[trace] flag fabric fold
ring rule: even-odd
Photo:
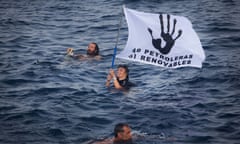
[[[197,34],[194,30],[190,21],[185,17],[166,14],[157,14],[141,12],[135,10],[129,9],[124,7],[124,12],[128,26],[128,38],[127,43],[123,51],[116,55],[117,58],[120,58],[154,65],[169,68],[175,68],[184,67],[188,66],[201,68],[204,60],[205,56],[200,40]]]

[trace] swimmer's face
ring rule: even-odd
[[[127,77],[127,73],[125,68],[121,67],[119,67],[117,71],[117,77],[120,79],[125,79]]]
[[[128,140],[132,139],[131,131],[130,127],[126,126],[123,127],[123,132],[121,132],[120,136],[121,134],[121,139],[124,140]]]
[[[89,55],[95,55],[96,49],[96,45],[92,43],[91,42],[88,46],[87,53]]]

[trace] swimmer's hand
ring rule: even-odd
[[[73,48],[68,48],[67,51],[67,55],[72,56],[74,55],[73,50]]]

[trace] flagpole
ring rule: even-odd
[[[120,30],[122,22],[123,12],[123,10],[122,10],[120,15],[120,19],[118,27],[118,31],[116,41],[114,50],[112,60],[112,66],[111,66],[113,70],[114,66],[115,60],[117,49],[117,47],[119,39]]]

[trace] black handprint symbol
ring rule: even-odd
[[[166,42],[165,46],[163,47],[161,47],[162,40],[161,39],[161,38],[155,39],[153,38],[152,31],[149,27],[148,30],[152,38],[152,42],[153,46],[157,49],[163,54],[168,54],[173,46],[175,42],[182,34],[182,30],[179,30],[178,33],[177,37],[173,39],[173,36],[175,32],[175,28],[177,21],[175,18],[173,22],[173,29],[170,35],[170,32],[169,34],[170,26],[170,15],[167,15],[167,31],[165,34],[164,29],[163,18],[162,14],[159,15],[161,30],[161,35],[160,35],[165,42]]]

